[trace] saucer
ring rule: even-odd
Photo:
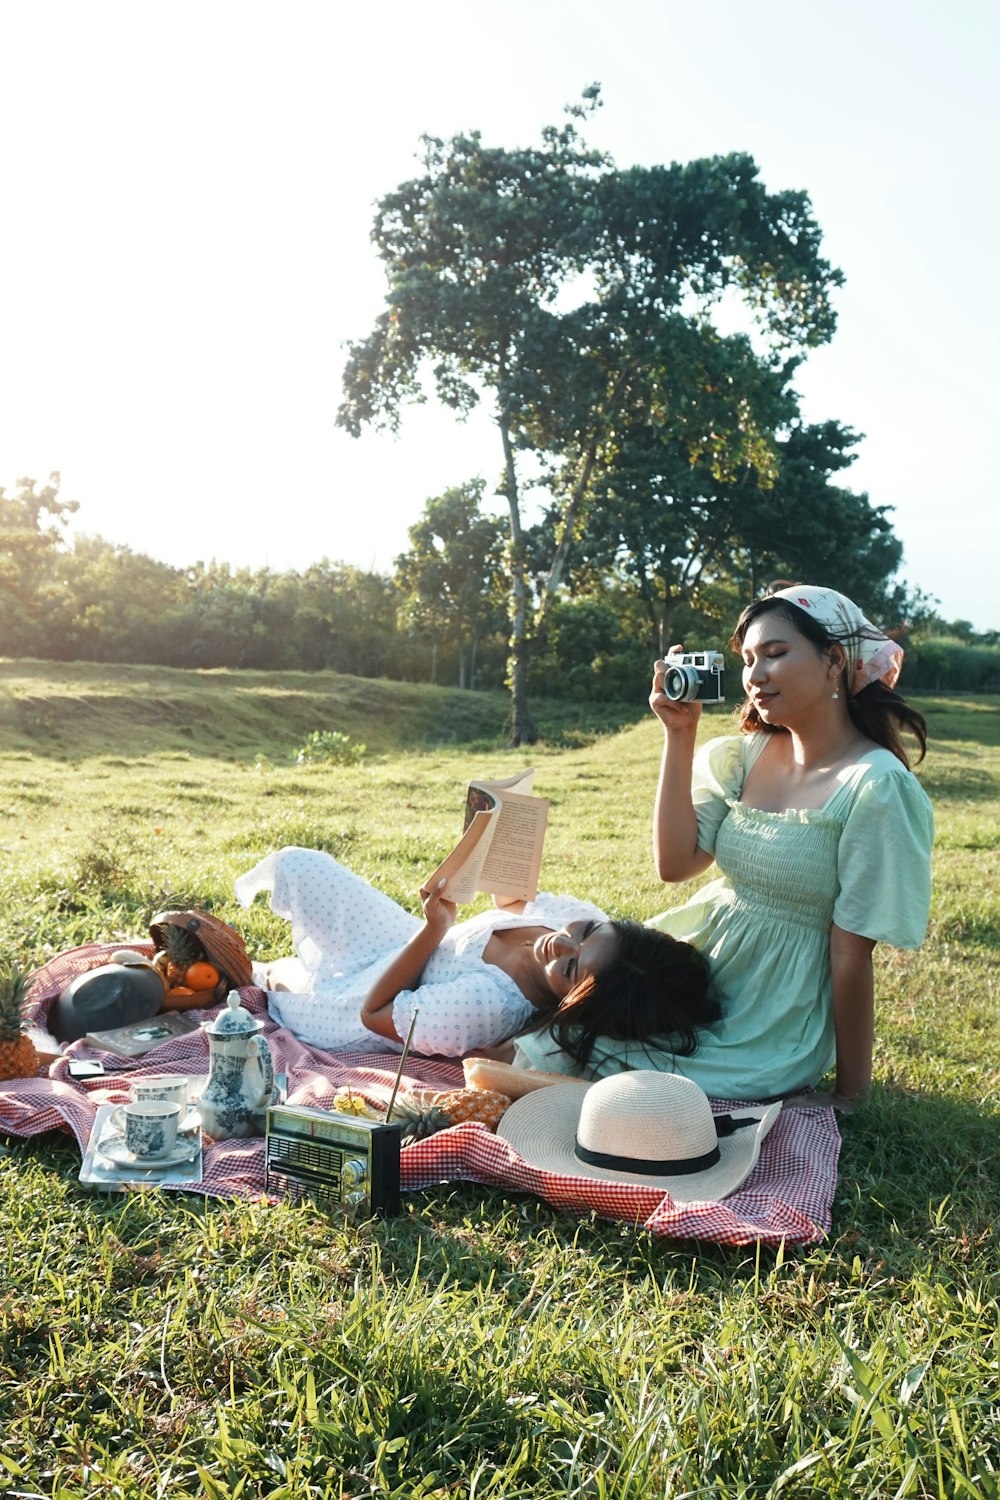
[[[164,1155],[155,1157],[137,1156],[126,1147],[124,1136],[113,1133],[98,1143],[97,1150],[100,1155],[106,1157],[116,1165],[138,1170],[162,1170],[194,1160],[200,1145],[198,1138],[178,1139],[172,1151]]]

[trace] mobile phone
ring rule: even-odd
[[[76,1080],[81,1080],[104,1075],[105,1071],[103,1063],[98,1060],[73,1059],[68,1064],[67,1070],[70,1078]]]

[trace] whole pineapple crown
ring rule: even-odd
[[[205,947],[192,929],[165,923],[162,931],[164,947],[170,959],[180,967],[186,967],[193,963],[203,961],[206,956]]]

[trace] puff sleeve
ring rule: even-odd
[[[713,739],[702,746],[695,755],[692,773],[692,797],[698,828],[698,846],[707,853],[714,854],[718,831],[729,810],[729,802],[739,798],[746,774],[742,755],[744,736],[732,735]]]
[[[413,1050],[419,1054],[457,1057],[468,1051],[495,1044],[518,1032],[534,1012],[531,1003],[521,996],[514,985],[503,982],[506,976],[493,977],[489,972],[490,965],[479,965],[482,972],[471,972],[461,978],[421,984],[418,990],[403,990],[395,997],[393,1018],[395,1029],[402,1038],[407,1034],[416,1007],[420,1009],[412,1040]]]
[[[915,776],[900,766],[900,771],[874,777],[861,786],[846,820],[838,847],[838,887],[832,921],[843,930],[898,947],[913,948],[920,946],[926,930],[931,892],[930,856],[933,839],[933,814],[930,802]]]

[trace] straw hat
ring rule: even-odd
[[[605,1078],[584,1090],[576,1083],[552,1086],[524,1095],[513,1103],[496,1130],[531,1165],[564,1175],[581,1176],[624,1185],[646,1185],[664,1190],[677,1202],[717,1201],[736,1191],[758,1160],[761,1142],[779,1115],[781,1103],[736,1110],[726,1115],[713,1115],[706,1095],[697,1084],[677,1074],[636,1070]]]

